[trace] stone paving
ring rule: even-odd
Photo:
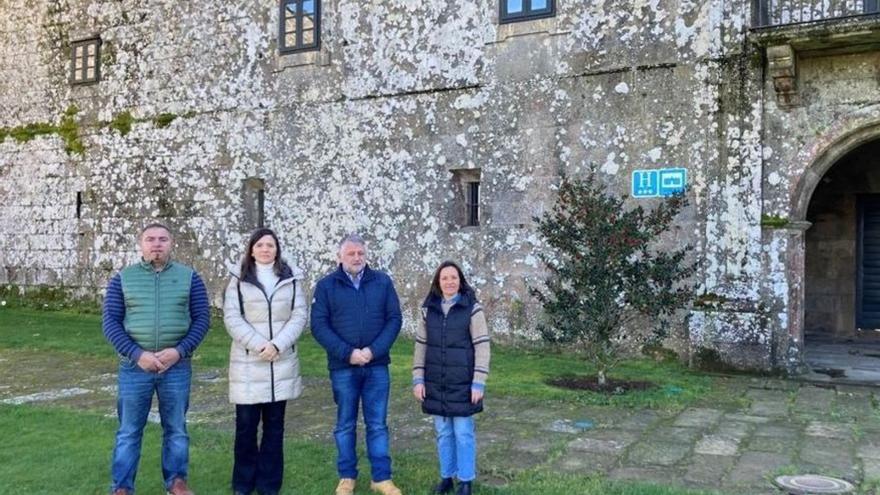
[[[486,412],[478,418],[480,480],[502,487],[512,475],[534,467],[560,473],[599,473],[611,479],[635,480],[735,494],[779,494],[770,481],[777,475],[811,473],[840,477],[862,486],[865,494],[880,481],[880,415],[877,408],[876,389],[863,386],[815,384],[779,379],[734,377],[718,381],[729,401],[699,402],[676,411],[588,406],[505,397],[487,395]],[[112,363],[93,358],[61,359],[51,353],[0,349],[0,376],[6,377],[0,389],[0,404],[43,403],[59,407],[89,408],[113,416],[115,375]],[[326,378],[308,378],[305,396],[289,406],[287,434],[330,443],[334,409]],[[393,435],[393,449],[432,454],[432,423],[419,410],[404,384],[397,384],[391,398],[389,425]],[[190,421],[232,429],[231,407],[227,404],[225,370],[196,368]],[[594,425],[587,429],[584,420],[590,420]]]

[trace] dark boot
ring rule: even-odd
[[[459,482],[457,490],[456,495],[472,495],[472,490],[471,481],[465,482]]]
[[[454,487],[452,478],[442,478],[440,482],[434,487],[431,493],[434,494],[442,494],[451,493]]]

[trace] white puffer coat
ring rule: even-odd
[[[291,267],[293,275],[279,280],[273,293],[268,299],[260,287],[246,281],[240,281],[236,268],[225,291],[224,314],[224,324],[232,339],[229,368],[229,401],[236,404],[250,404],[274,402],[297,398],[302,392],[302,382],[300,374],[298,356],[294,345],[302,333],[307,320],[306,300],[302,286],[303,273],[298,267]],[[273,363],[259,358],[260,349],[271,342],[279,349],[279,356]],[[245,311],[241,310],[240,299]]]

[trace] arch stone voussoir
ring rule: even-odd
[[[790,196],[789,218],[793,221],[805,221],[811,198],[817,186],[827,171],[844,156],[851,151],[868,142],[880,138],[880,105],[873,105],[853,114],[843,117],[832,127],[802,148],[797,155],[796,161],[807,165],[800,177],[794,184]]]

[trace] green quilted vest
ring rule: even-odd
[[[120,272],[125,304],[124,328],[143,349],[153,351],[176,346],[188,330],[191,322],[189,307],[189,300],[193,271],[189,267],[170,261],[161,272],[156,272],[150,264],[145,262],[129,266]]]

